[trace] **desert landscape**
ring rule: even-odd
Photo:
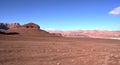
[[[56,30],[46,30],[51,33],[60,34],[61,36],[68,37],[79,37],[77,38],[82,37],[98,38],[111,39],[116,39],[120,40],[120,31],[119,30],[115,31],[103,30],[71,30],[67,31],[63,30],[64,31]]]
[[[120,0],[0,0],[0,65],[120,65]]]
[[[87,36],[81,37],[67,37],[63,36],[60,34],[52,34],[43,30],[36,24],[32,23],[28,23],[28,24],[21,25],[17,24],[13,25],[5,26],[0,30],[0,65],[120,65],[120,40],[116,39],[105,39],[101,38],[85,37]],[[3,30],[4,28],[8,30]],[[2,23],[1,25],[3,25]],[[0,27],[2,28],[2,26]]]

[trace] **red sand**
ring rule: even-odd
[[[120,40],[101,39],[87,38],[68,38],[53,36],[40,36],[39,34],[37,35],[0,35],[0,65],[120,65]]]

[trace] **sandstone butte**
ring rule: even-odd
[[[58,35],[52,34],[51,34],[48,32],[41,29],[40,30],[40,26],[34,23],[29,23],[22,25],[21,25],[18,23],[6,24],[8,23],[0,23],[0,33],[3,34],[12,34],[16,33],[14,34],[19,33],[17,34],[21,35],[27,36],[26,35],[34,36],[32,35],[37,36],[56,36]]]

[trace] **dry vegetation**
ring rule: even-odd
[[[30,36],[12,35],[0,35],[0,65],[120,65],[120,40],[115,40],[105,39],[107,40],[101,39],[83,38],[72,38],[54,37],[48,37]]]

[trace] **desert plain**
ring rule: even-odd
[[[88,38],[69,38],[58,36],[46,36],[38,34],[34,35],[19,35],[21,34],[15,35],[4,35],[0,34],[0,65],[120,65],[120,40],[106,39]]]

